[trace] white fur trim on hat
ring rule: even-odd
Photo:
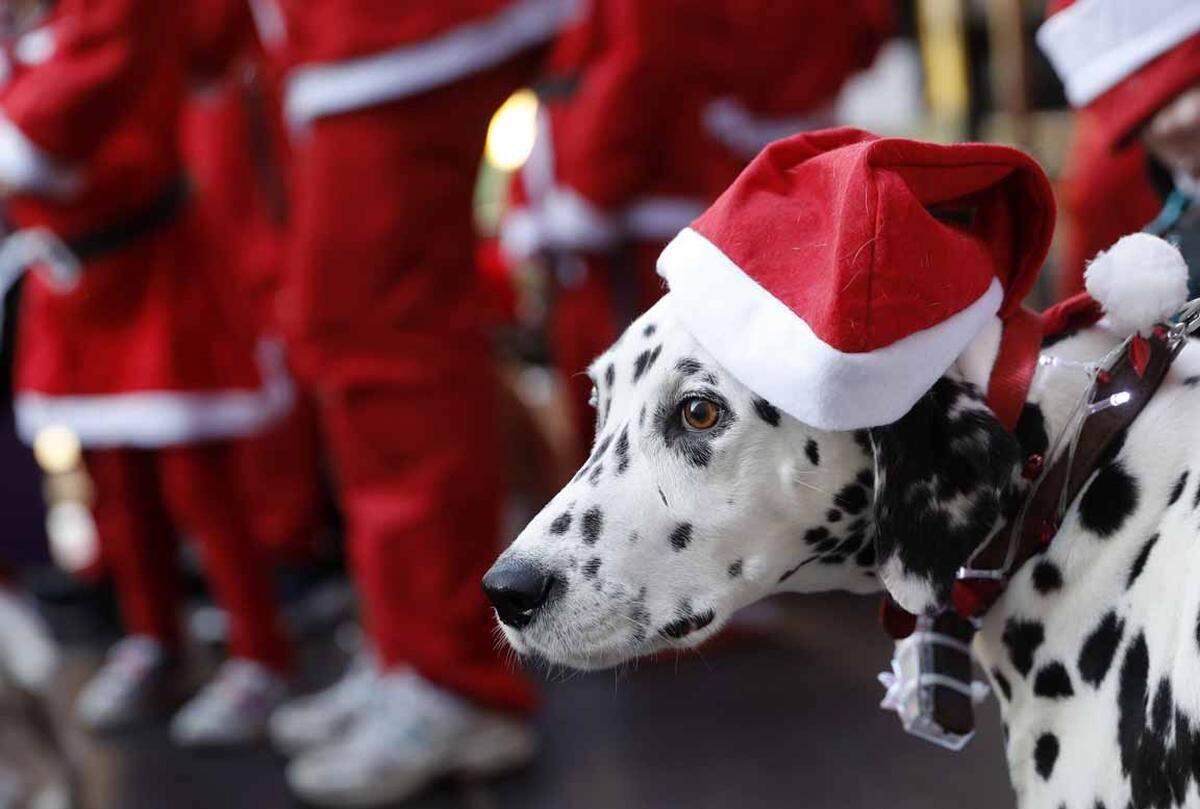
[[[1190,0],[1079,0],[1051,17],[1037,31],[1037,42],[1063,81],[1068,99],[1076,107],[1085,106],[1148,63],[1200,31],[1200,3]]]
[[[909,411],[998,312],[1003,299],[1003,289],[996,279],[979,299],[941,323],[869,352],[847,353],[822,341],[802,319],[748,276],[715,245],[691,228],[683,230],[664,250],[657,269],[669,284],[673,311],[697,341],[743,384],[802,422],[823,430],[851,430],[893,423]]]
[[[1135,233],[1123,237],[1107,250],[1099,253],[1088,265],[1085,275],[1087,291],[1102,307],[1114,329],[1126,335],[1138,332],[1145,336],[1151,328],[1175,315],[1187,301],[1188,287],[1188,268],[1179,250],[1164,239],[1145,233]]]

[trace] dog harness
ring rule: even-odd
[[[907,732],[949,749],[960,750],[974,734],[974,704],[986,697],[987,687],[973,680],[970,644],[984,614],[999,599],[1013,573],[1034,556],[1044,551],[1057,533],[1068,508],[1110,452],[1115,440],[1130,426],[1153,396],[1191,333],[1200,328],[1200,299],[1189,301],[1174,323],[1157,325],[1148,337],[1134,334],[1098,363],[1067,363],[1054,357],[1039,357],[1041,338],[1092,325],[1102,317],[1100,305],[1085,293],[1063,302],[1040,317],[1024,309],[1016,332],[1009,337],[1007,325],[989,387],[989,404],[1010,430],[1014,428],[1038,363],[1075,365],[1092,377],[1086,393],[1047,456],[1032,454],[1026,458],[1021,474],[1031,486],[1018,513],[978,547],[960,570],[951,592],[951,606],[936,615],[911,616],[885,594],[880,616],[886,631],[898,641],[891,671],[879,675],[888,692],[881,707],[898,712]]]

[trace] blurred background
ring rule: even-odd
[[[994,699],[980,708],[978,737],[957,755],[909,737],[878,707],[892,643],[878,628],[876,599],[835,595],[779,598],[754,606],[704,649],[593,674],[546,671],[501,659],[477,579],[493,557],[577,468],[591,440],[590,382],[578,375],[660,291],[653,257],[772,138],[840,124],[908,138],[1009,143],[1033,154],[1053,178],[1061,207],[1055,247],[1030,304],[1038,309],[1080,289],[1085,259],[1154,218],[1165,200],[1140,144],[1113,152],[1089,110],[1074,111],[1034,37],[1047,12],[1041,0],[894,0],[698,3],[594,0],[577,8],[524,2],[405,3],[185,2],[170,12],[130,0],[0,0],[5,36],[0,138],[5,296],[0,464],[0,807],[282,807],[314,804],[434,807],[928,807],[1012,805]],[[410,721],[397,688],[434,706],[446,691],[476,707],[526,715],[511,744],[537,743],[498,779],[441,779],[434,764],[396,763],[395,729]],[[425,610],[448,637],[477,633],[469,649],[407,629]],[[332,722],[342,734],[322,759],[287,747],[315,746]],[[379,686],[411,657],[423,681]],[[309,693],[327,698],[279,720],[269,718]],[[455,593],[446,603],[416,604],[417,593]],[[352,715],[370,703],[387,730]],[[467,677],[480,659],[498,671]]]

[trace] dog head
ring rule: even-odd
[[[946,376],[900,421],[887,427],[851,432],[821,432],[786,415],[731,377],[673,317],[669,296],[643,315],[588,371],[595,384],[597,427],[593,453],[574,477],[501,556],[483,581],[509,642],[520,653],[579,668],[603,667],[666,648],[696,645],[719,630],[737,609],[778,591],[877,590],[881,583],[910,611],[926,611],[945,601],[957,569],[997,522],[1019,470],[1017,443],[992,416],[973,385]]]

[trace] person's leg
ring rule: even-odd
[[[176,522],[198,541],[205,576],[217,601],[228,613],[230,624],[230,651],[232,656],[257,662],[276,672],[286,671],[290,660],[290,647],[282,629],[268,553],[255,539],[250,529],[246,504],[237,478],[230,474],[234,449],[232,442],[214,441],[159,450],[159,466],[164,497]]]
[[[482,329],[474,257],[472,198],[488,119],[524,73],[524,66],[509,65],[403,102],[319,120],[298,148],[292,302],[300,316],[295,330],[297,355],[313,379],[333,460],[368,635],[385,667],[412,666],[429,680],[485,707],[527,711],[533,699],[529,685],[495,652],[490,611],[480,595],[479,580],[496,552],[498,525],[497,432],[491,355]]]
[[[95,490],[94,512],[106,567],[114,583],[127,637],[112,647],[105,662],[81,690],[75,705],[76,715],[84,726],[97,731],[115,731],[162,713],[173,700],[174,673],[180,645],[179,598],[176,546],[173,529],[159,497],[159,484],[152,452],[126,449],[89,450],[84,458]]]
[[[256,540],[278,561],[286,563],[303,563],[311,559],[321,516],[322,504],[320,439],[315,406],[310,397],[298,389],[295,405],[284,419],[259,434],[235,441],[235,474],[239,476],[248,502],[254,504],[250,514],[251,528]]]
[[[125,629],[128,634],[151,637],[169,650],[176,651],[180,639],[177,549],[173,527],[159,496],[159,482],[152,452],[128,449],[89,450],[84,459],[95,493],[93,510],[106,568],[112,575]]]

